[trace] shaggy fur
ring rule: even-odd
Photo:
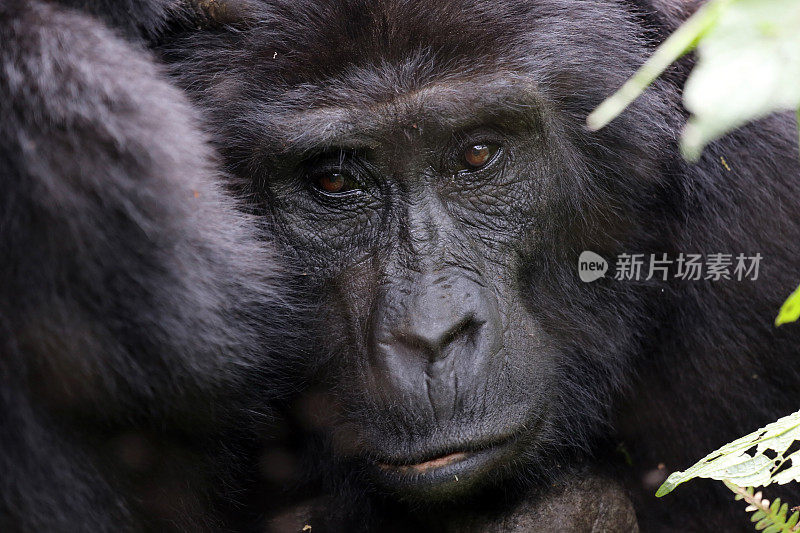
[[[71,9],[38,1],[10,0],[0,7],[0,252],[0,531],[100,531],[229,529],[242,517],[236,501],[247,474],[240,472],[241,462],[280,387],[276,359],[287,360],[284,347],[295,342],[291,300],[272,249],[257,234],[258,226],[223,189],[214,154],[198,127],[199,121],[181,93],[170,85],[131,32],[126,41],[99,22]],[[125,20],[127,27],[150,33],[163,26],[170,3],[152,0],[104,12],[113,20]]]
[[[393,249],[393,226],[364,207],[351,221],[359,236],[332,252],[323,229],[302,233],[318,217],[327,217],[331,236],[343,232],[332,212],[282,193],[304,161],[330,149],[404,143],[414,135],[406,131],[433,120],[458,126],[460,118],[490,121],[501,115],[531,126],[504,177],[518,187],[539,187],[527,210],[506,208],[506,221],[485,217],[472,224],[498,233],[473,237],[498,243],[521,228],[526,229],[499,261],[514,258],[502,306],[524,306],[531,329],[512,321],[508,327],[540,343],[506,362],[515,371],[487,377],[488,383],[513,383],[507,388],[486,386],[481,422],[496,421],[523,404],[530,409],[530,433],[517,436],[527,445],[497,476],[485,500],[508,502],[574,463],[605,470],[629,487],[643,531],[748,530],[746,517],[722,487],[697,481],[657,502],[652,472],[685,468],[712,449],[798,407],[797,327],[773,328],[772,316],[797,283],[796,263],[799,251],[796,132],[789,116],[773,116],[710,145],[698,165],[686,164],[678,154],[677,139],[686,118],[679,95],[691,59],[672,69],[605,130],[592,134],[583,127],[586,115],[627,78],[686,13],[684,2],[531,0],[490,2],[465,0],[267,0],[250,2],[247,19],[229,30],[178,35],[163,48],[177,80],[203,109],[226,161],[258,211],[273,221],[331,313],[322,337],[333,358],[321,364],[326,402],[346,405],[339,418],[326,411],[323,432],[334,441],[343,428],[355,436],[355,457],[336,450],[321,479],[345,501],[319,513],[314,531],[341,510],[347,528],[424,527],[433,523],[419,507],[396,502],[359,475],[377,449],[384,455],[410,449],[409,433],[430,436],[441,430],[429,416],[398,399],[393,406],[366,389],[364,373],[370,324],[363,312],[380,304],[381,289],[372,280],[387,279],[380,250]],[[580,250],[592,250],[612,259],[619,253],[760,253],[764,257],[758,282],[580,282],[574,272]],[[437,108],[416,109],[414,98],[428,90],[442,97]],[[459,502],[429,503],[430,516],[445,517]],[[497,90],[502,95],[496,105],[476,105],[476,97]],[[478,79],[470,93],[452,88]],[[286,203],[263,208],[267,199],[277,197]],[[633,464],[626,465],[617,450],[625,449]]]

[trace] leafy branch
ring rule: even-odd
[[[587,118],[587,126],[594,131],[602,128],[618,116],[673,63],[686,54],[696,50],[698,60],[684,87],[683,102],[691,116],[683,132],[680,146],[685,159],[697,161],[707,144],[750,121],[764,117],[775,111],[794,110],[800,125],[800,0],[709,0],[662,43],[640,69],[615,93],[599,105]],[[783,305],[775,322],[776,326],[798,320],[800,316],[800,287]]]
[[[776,111],[795,110],[800,125],[800,0],[709,0],[659,47],[645,64],[617,91],[587,117],[587,127],[597,131],[613,120],[653,83],[672,63],[689,52],[697,51],[697,62],[686,83],[683,94],[684,107],[692,114],[681,136],[680,147],[685,159],[697,161],[707,144],[750,121],[764,117]],[[800,481],[800,451],[790,451],[790,446],[800,439],[800,410],[726,445],[707,456],[685,471],[671,474],[655,494],[659,497],[666,495],[679,485],[697,477],[721,480],[736,494],[736,499],[746,501],[756,529],[772,533],[790,533],[800,530],[800,512],[796,511],[787,519],[788,505],[777,499],[771,503],[751,487]],[[775,326],[800,319],[800,286],[780,308]]]

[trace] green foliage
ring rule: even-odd
[[[779,326],[783,324],[797,321],[800,316],[800,287],[798,287],[788,298],[782,306],[776,319],[775,320],[775,325]]]
[[[660,497],[666,495],[679,485],[694,478],[707,478],[727,481],[739,486],[766,486],[772,483],[784,484],[791,481],[800,481],[800,451],[787,454],[789,448],[795,440],[800,440],[800,410],[732,442],[713,452],[685,471],[672,473],[658,490],[655,496]],[[764,453],[769,450],[778,456],[772,459]]]
[[[697,49],[698,61],[687,82],[684,91],[684,105],[692,114],[682,136],[681,149],[686,159],[697,160],[706,144],[749,121],[763,117],[775,111],[792,109],[800,110],[800,0],[710,0],[665,41],[639,71],[617,92],[599,106],[587,119],[588,128],[595,130],[604,126],[618,115],[637,97],[674,61],[686,53]]]
[[[745,510],[753,513],[751,521],[755,523],[755,529],[767,533],[792,533],[800,529],[798,522],[800,518],[800,512],[796,511],[789,516],[789,506],[778,498],[772,502],[763,498],[761,492],[754,493],[753,487],[745,489],[725,480],[725,485],[736,495],[735,500],[744,500],[749,504]]]

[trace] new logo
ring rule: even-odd
[[[578,261],[579,278],[584,282],[592,282],[604,276],[608,269],[608,263],[603,257],[591,251],[583,251],[580,255]]]

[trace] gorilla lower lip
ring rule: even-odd
[[[403,473],[423,473],[432,470],[450,465],[459,462],[468,458],[470,454],[466,452],[456,452],[424,462],[412,465],[399,465],[379,464],[380,468],[384,470],[394,470]]]

